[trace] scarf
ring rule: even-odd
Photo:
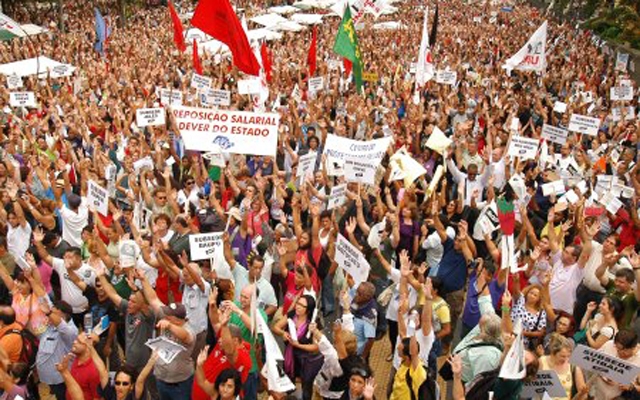
[[[295,378],[295,371],[294,348],[292,345],[288,344],[285,349],[284,359],[284,366],[285,372],[291,379]],[[298,327],[296,332],[299,342],[306,334],[309,323],[308,320]],[[295,324],[297,320],[297,316],[295,316],[292,318]]]

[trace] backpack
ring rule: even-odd
[[[494,387],[498,378],[500,370],[499,368],[493,370],[487,371],[481,373],[472,381],[471,386],[467,392],[465,396],[465,400],[488,400],[489,396],[488,395],[489,391],[493,392]],[[494,400],[501,400],[497,399],[494,395]]]
[[[19,329],[13,329],[4,334],[16,334],[21,336],[23,342],[20,357],[18,361],[27,364],[30,370],[35,366],[36,358],[39,344],[39,340],[32,332],[27,329],[17,330]]]
[[[431,377],[426,366],[422,365],[421,367],[424,368],[427,374],[427,378],[420,386],[418,390],[417,397],[413,390],[413,384],[410,372],[408,368],[405,376],[406,382],[409,388],[411,399],[409,400],[438,400],[437,394],[436,383]]]
[[[311,247],[307,251],[307,258],[314,269],[315,269],[320,281],[323,281],[328,274],[332,263],[325,250],[323,248],[322,250],[318,265],[317,266],[313,254]]]

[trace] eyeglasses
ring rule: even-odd
[[[296,306],[299,306],[303,308],[307,308],[308,306],[308,305],[300,303],[300,302],[295,303],[298,305]]]
[[[161,196],[157,196],[158,200],[166,200],[167,198],[166,196],[162,196],[161,198]]]
[[[359,368],[352,368],[351,370],[351,374],[354,375],[358,375],[365,378],[369,377],[369,373],[365,369]]]
[[[119,381],[115,381],[115,386],[130,386],[131,382]]]

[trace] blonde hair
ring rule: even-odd
[[[553,333],[550,338],[549,345],[548,344],[550,354],[554,355],[565,349],[566,349],[572,352],[574,347],[573,342],[564,336],[557,333]]]

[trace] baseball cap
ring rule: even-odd
[[[181,303],[172,303],[170,304],[161,308],[165,316],[171,316],[182,319],[186,319],[186,310],[185,306]]]

